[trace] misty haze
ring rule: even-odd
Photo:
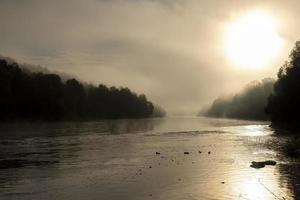
[[[245,199],[250,200],[265,199],[300,199],[300,47],[298,22],[300,2],[291,0],[283,1],[254,1],[154,0],[28,0],[24,1],[10,0],[0,0],[0,199],[7,200],[45,200],[85,199],[98,200],[138,200]]]

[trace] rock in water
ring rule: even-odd
[[[264,168],[265,167],[265,163],[263,162],[257,162],[253,161],[251,162],[252,164],[251,163],[250,167],[258,169],[260,168]]]
[[[252,161],[252,165],[251,163],[250,167],[258,169],[258,168],[262,168],[266,166],[267,165],[272,165],[272,166],[276,165],[276,161],[270,160],[266,160],[268,161],[258,162]]]
[[[270,165],[275,166],[276,165],[276,161],[270,160],[266,160],[268,161],[264,161],[265,165]]]

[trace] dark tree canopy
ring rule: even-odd
[[[270,96],[268,100],[268,104],[266,107],[266,112],[271,116],[272,126],[285,129],[300,129],[300,42],[298,41],[295,45],[290,54],[289,58],[279,70],[278,75],[278,79],[274,85],[274,92]]]
[[[89,119],[105,119],[128,118],[136,118],[149,117],[153,114],[154,107],[152,103],[148,101],[145,95],[138,95],[127,88],[108,87],[104,85],[95,86],[93,85],[84,86],[75,79],[71,79],[64,81],[61,80],[60,76],[56,74],[34,73],[21,69],[17,63],[9,63],[4,59],[0,59],[0,120],[16,120],[20,119],[31,120],[66,120]]]
[[[274,79],[267,78],[260,81],[254,81],[249,84],[239,93],[232,96],[226,97],[221,97],[215,100],[208,110],[205,110],[203,114],[210,117],[235,118],[238,119],[261,120],[267,120],[268,116],[265,113],[264,109],[267,103],[268,96],[270,95],[273,89]]]

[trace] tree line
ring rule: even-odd
[[[267,114],[264,111],[265,107],[267,103],[268,96],[272,93],[275,80],[270,78],[266,78],[260,81],[254,81],[250,83],[240,92],[236,94],[217,98],[208,109],[204,110],[203,114],[208,117],[227,118],[247,119],[252,120],[267,120],[268,118]]]
[[[102,84],[98,86],[91,85],[84,85],[75,79],[69,79],[64,82],[58,74],[35,72],[29,72],[23,69],[15,62],[11,63],[4,59],[0,59],[0,120],[16,120],[20,119],[31,120],[48,120],[52,121],[63,120],[98,119],[136,118],[142,118],[152,116],[154,109],[153,103],[147,100],[147,97],[143,94],[139,95],[127,88],[108,87]]]
[[[300,40],[294,44],[295,45],[290,54],[288,59],[279,70],[278,75],[277,73],[278,78],[274,85],[274,92],[270,95],[268,99],[268,103],[265,110],[267,114],[271,117],[272,126],[278,128],[294,130],[300,130]]]
[[[276,128],[291,130],[300,130],[300,41],[297,41],[290,54],[288,59],[279,70],[277,76],[278,77],[276,81],[269,79],[264,79],[263,81],[248,85],[242,92],[229,98],[221,97],[215,100],[210,107],[201,114],[212,117],[221,117],[236,118],[262,120],[271,120],[272,126]]]

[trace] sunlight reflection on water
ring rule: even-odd
[[[280,199],[292,199],[297,194],[297,187],[300,167],[292,170],[283,163],[289,164],[276,149],[270,149],[267,144],[271,142],[277,144],[279,139],[273,135],[272,129],[266,124],[259,122],[198,118],[167,118],[165,119],[125,120],[89,122],[46,124],[7,125],[0,126],[0,188],[0,199],[41,199],[45,200],[58,199],[103,199],[114,200],[123,199],[127,200],[152,199],[160,200],[221,199]],[[260,169],[254,169],[249,167],[251,161],[271,160],[277,160],[277,166],[270,166]]]
[[[263,136],[272,135],[273,133],[272,129],[268,126],[270,125],[264,125],[258,124],[260,125],[252,125],[236,126],[228,127],[224,128],[228,131],[232,131],[231,132],[246,136]]]

